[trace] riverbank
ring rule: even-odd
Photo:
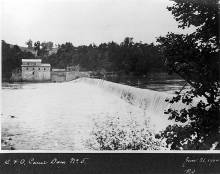
[[[11,144],[12,138],[10,137],[14,135],[4,134],[6,135],[2,135],[1,144],[1,150],[16,150],[13,144]]]

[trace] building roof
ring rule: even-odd
[[[41,62],[41,59],[22,59],[22,62]]]
[[[21,67],[46,67],[46,66],[50,67],[52,65],[48,64],[42,64],[38,65],[21,65]]]
[[[49,64],[41,64],[41,66],[52,66]]]
[[[53,72],[59,72],[66,71],[66,69],[52,69]]]

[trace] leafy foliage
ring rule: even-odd
[[[37,53],[36,57],[34,57],[31,53],[27,52],[21,54],[27,54],[30,56],[22,55],[20,58],[37,58],[42,59],[42,62],[49,63],[51,64],[52,68],[64,68],[72,66],[79,66],[82,71],[92,71],[99,74],[105,74],[105,72],[113,72],[121,74],[138,75],[145,75],[149,72],[155,71],[157,72],[161,72],[165,71],[164,61],[162,59],[159,47],[153,44],[134,43],[132,38],[126,37],[124,41],[119,44],[113,42],[107,43],[103,43],[97,46],[93,44],[86,46],[84,45],[76,47],[71,44],[73,43],[66,43],[58,46],[57,52],[52,52],[53,46],[53,42],[42,42],[38,41],[33,43],[32,40],[28,40],[26,43],[31,50]],[[16,55],[11,55],[10,59],[15,59]],[[18,61],[14,67],[19,67],[20,63]],[[13,68],[9,70],[8,69],[9,77],[13,69]],[[3,56],[7,55],[4,52]],[[4,57],[3,59],[7,59],[9,58]],[[7,52],[5,49],[2,51]]]
[[[164,71],[165,69],[164,63],[161,57],[159,47],[155,46],[154,44],[150,44],[134,43],[132,38],[126,37],[122,43],[118,44],[114,42],[107,43],[103,43],[97,46],[93,44],[86,46],[85,45],[76,47],[73,46],[72,43],[68,43],[60,45],[57,53],[50,56],[44,60],[51,63],[52,67],[61,68],[65,68],[66,66],[70,66],[79,65],[83,70],[98,71],[98,72],[103,71],[109,71],[120,72],[128,74],[141,75],[147,74],[150,71]]]
[[[27,48],[33,48],[33,42],[30,38],[25,44],[29,47]]]
[[[219,45],[218,22],[218,0],[172,0],[175,1],[173,6],[167,9],[171,11],[175,18],[179,23],[179,27],[182,28],[188,27],[192,25],[197,27],[195,32],[186,35],[180,34],[168,33],[166,37],[161,37],[157,40],[161,45],[168,69],[170,73],[174,72],[178,74],[188,82],[192,87],[192,89],[183,93],[177,91],[177,96],[168,102],[173,103],[181,101],[191,106],[187,109],[183,109],[179,111],[170,108],[165,112],[171,115],[169,119],[173,119],[178,122],[185,123],[185,126],[176,125],[167,127],[167,129],[160,135],[167,140],[167,144],[172,149],[209,149],[211,148],[220,149],[220,118],[219,111],[220,99],[219,94],[220,90],[219,79]]]
[[[94,120],[94,127],[91,134],[91,138],[87,141],[87,145],[90,148],[97,150],[158,150],[162,148],[163,148],[163,143],[158,139],[156,139],[154,134],[148,126],[146,125],[140,126],[135,120],[131,119],[128,120],[126,124],[123,120],[123,125],[122,123],[119,118],[120,117],[114,117],[108,116],[104,120],[102,116],[102,121],[100,120]]]
[[[34,58],[34,56],[33,54],[29,52],[25,52],[21,51],[19,47],[16,44],[15,46],[13,45],[8,44],[4,41],[2,39],[2,80],[4,81],[8,81],[10,79],[12,71],[20,68],[21,63],[21,59],[29,59]]]
[[[44,42],[40,43],[40,41],[38,41],[34,43],[34,49],[37,53],[38,58],[43,59],[44,59],[49,56],[49,51],[52,50],[53,46],[53,42],[49,41],[50,42]],[[31,41],[30,39],[29,42]]]

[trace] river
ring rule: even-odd
[[[141,122],[145,120],[143,110],[126,102],[117,96],[107,92],[96,86],[82,82],[70,81],[72,82],[54,83],[33,83],[6,85],[5,84],[2,90],[2,110],[1,114],[2,138],[2,149],[31,150],[90,150],[83,145],[90,135],[92,123],[94,118],[104,115],[118,115],[122,118],[126,118],[129,114],[136,118]],[[184,82],[179,79],[169,79],[167,80],[153,83],[148,85],[149,89],[173,93],[174,89],[180,89]]]

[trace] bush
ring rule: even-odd
[[[138,124],[138,122],[132,119],[132,118],[125,121],[123,119],[123,121],[117,117],[113,117],[107,116],[103,121],[103,117],[102,116],[102,120],[96,119],[94,119],[94,123],[92,132],[91,133],[91,138],[86,142],[87,146],[91,149],[98,150],[159,150],[163,148],[164,148],[164,146],[160,139],[156,139],[154,134],[152,130],[147,126],[148,122],[146,120],[146,123],[142,125]]]

